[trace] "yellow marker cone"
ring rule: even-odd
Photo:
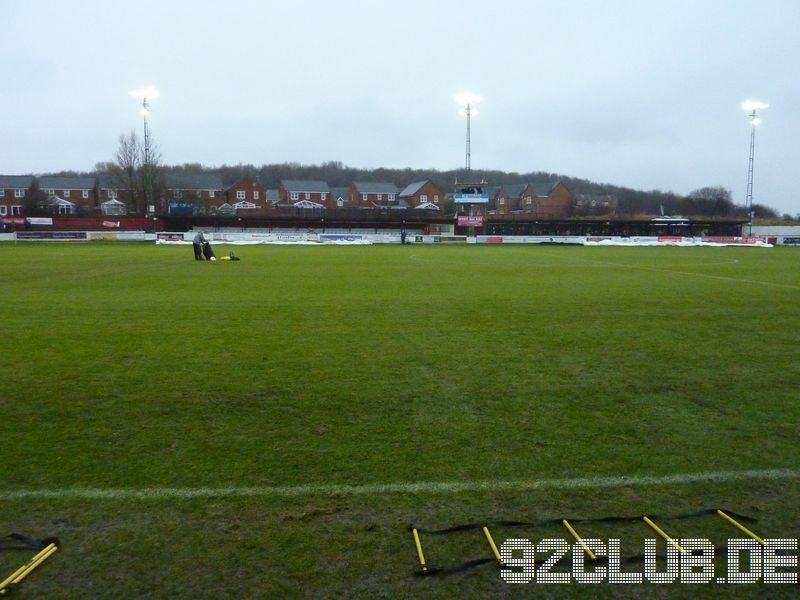
[[[717,514],[724,518],[740,530],[758,542],[763,546],[765,544],[764,540],[748,529],[736,521],[731,517],[720,510],[716,510]]]
[[[588,547],[575,530],[568,522],[565,518],[562,522],[564,525],[573,536],[583,549],[593,562],[598,559],[597,558],[593,551]]]
[[[670,537],[662,530],[651,520],[646,516],[644,516],[643,519],[646,523],[660,535],[670,544],[677,549],[679,553],[683,554],[684,551],[673,538]]]

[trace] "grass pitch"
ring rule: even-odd
[[[799,468],[798,436],[800,360],[800,254],[791,249],[480,247],[240,247],[241,262],[195,262],[189,247],[124,244],[25,244],[0,246],[3,315],[0,330],[2,476],[0,480],[0,536],[14,531],[61,538],[64,547],[25,583],[19,593],[52,597],[207,597],[463,595],[470,597],[515,593],[491,566],[443,578],[415,578],[416,552],[405,525],[410,517],[430,528],[483,520],[677,512],[721,506],[757,516],[762,537],[800,537],[800,478],[764,479],[568,489],[492,489],[490,483]],[[488,547],[479,534],[423,540],[429,562],[444,565],[488,555]],[[736,538],[736,531],[712,520],[681,523],[674,536]],[[354,493],[351,486],[486,482],[481,490],[427,487]],[[608,586],[590,590],[575,584],[546,590],[560,595],[619,594]],[[69,495],[83,489],[149,491],[141,497]],[[500,530],[495,537],[566,537],[566,532]],[[635,546],[648,531],[591,531],[595,537],[623,537]],[[155,496],[153,490],[210,488],[208,494]],[[1,552],[0,579],[24,558]],[[791,594],[780,585],[725,592]],[[645,596],[653,587],[637,586],[624,591]],[[224,489],[259,488],[250,495]]]

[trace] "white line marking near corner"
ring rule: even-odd
[[[174,488],[166,487],[124,488],[73,488],[0,490],[0,501],[56,499],[101,500],[151,500],[203,498],[330,496],[382,495],[395,493],[416,494],[446,494],[462,492],[491,491],[525,491],[543,489],[553,489],[557,490],[676,485],[696,483],[718,483],[747,480],[775,480],[800,479],[800,469],[772,469],[764,470],[723,471],[675,474],[671,475],[608,476],[579,478],[529,480],[494,480],[400,483],[387,483],[356,485],[312,484],[289,486],[225,487]]]

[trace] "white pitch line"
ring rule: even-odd
[[[800,469],[772,469],[768,470],[755,470],[688,473],[658,476],[615,476],[559,479],[444,482],[393,483],[357,485],[336,485],[314,484],[288,486],[226,487],[174,488],[162,487],[130,488],[78,488],[11,490],[0,490],[0,501],[35,499],[126,500],[147,500],[201,498],[336,496],[378,495],[395,493],[426,494],[444,494],[462,492],[491,491],[524,491],[544,489],[583,489],[673,485],[708,482],[715,483],[748,480],[780,480],[800,478]]]

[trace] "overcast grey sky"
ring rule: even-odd
[[[127,95],[130,89],[154,84],[161,94],[152,104],[151,127],[167,164],[198,162],[208,165],[338,160],[356,167],[409,167],[449,169],[463,166],[465,122],[452,98],[467,89],[485,98],[472,127],[472,169],[547,171],[627,186],[685,193],[705,185],[723,185],[744,203],[750,128],[740,103],[752,97],[769,103],[756,138],[754,200],[793,214],[800,212],[797,178],[800,149],[800,0],[683,0],[503,0],[308,1],[105,0],[0,0],[0,75],[0,133],[4,142],[0,173],[16,174],[67,169],[90,170],[97,161],[112,160],[120,133],[142,128],[135,100]]]

